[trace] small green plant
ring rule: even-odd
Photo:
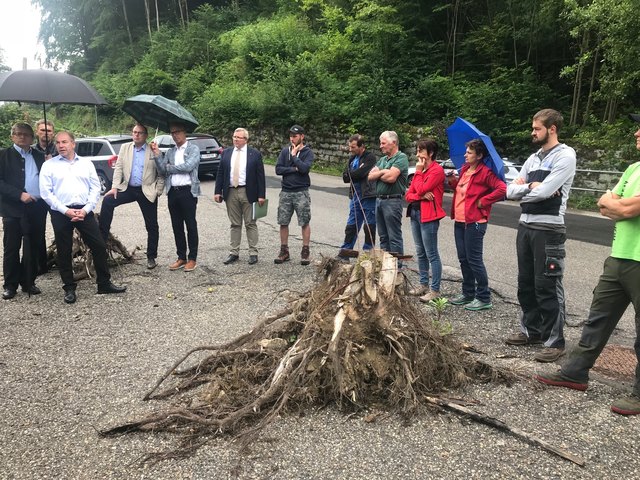
[[[441,297],[429,301],[429,305],[435,310],[436,314],[436,318],[432,320],[434,326],[440,334],[442,336],[449,335],[453,333],[453,328],[451,324],[448,320],[443,320],[443,315],[445,310],[449,304],[448,299]]]

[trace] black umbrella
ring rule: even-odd
[[[46,123],[46,104],[69,104],[92,105],[104,105],[108,103],[94,88],[81,78],[66,73],[37,69],[32,70],[22,70],[0,73],[0,101],[12,101],[42,104]]]
[[[176,101],[168,99],[160,95],[147,95],[143,94],[126,99],[123,106],[123,110],[130,115],[141,124],[168,132],[170,123],[178,122],[183,124],[188,132],[192,132],[199,124],[193,115]]]

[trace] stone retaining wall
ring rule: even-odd
[[[347,146],[349,135],[340,133],[330,133],[318,134],[308,133],[305,140],[313,150],[316,158],[315,163],[316,167],[342,169],[348,157],[348,151]],[[577,169],[573,186],[573,190],[589,194],[598,195],[615,186],[622,173],[615,171],[589,170]],[[288,131],[281,132],[275,129],[250,130],[250,144],[261,151],[265,157],[275,159],[281,150],[288,142]],[[407,147],[402,150],[409,156],[411,162],[415,161],[415,145],[417,138]],[[367,141],[368,148],[379,157],[381,153],[378,148],[378,138]],[[232,145],[231,138],[222,137],[221,140],[224,145]]]

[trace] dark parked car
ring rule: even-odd
[[[78,156],[88,158],[94,163],[101,185],[101,195],[105,193],[111,188],[113,177],[113,172],[120,148],[124,144],[132,141],[132,135],[109,135],[107,136],[80,138],[76,139],[76,152]]]
[[[200,175],[210,174],[216,176],[223,150],[222,146],[214,136],[207,134],[193,133],[187,135],[187,141],[196,144],[200,150],[200,163],[198,173]],[[158,135],[153,141],[157,143],[159,149],[164,152],[175,145],[175,143],[170,135]]]

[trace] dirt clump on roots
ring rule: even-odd
[[[473,359],[451,335],[444,334],[434,321],[400,293],[405,288],[403,275],[398,273],[396,259],[387,253],[377,250],[359,257],[354,265],[327,258],[320,267],[322,279],[307,295],[291,302],[288,308],[264,319],[251,331],[226,344],[194,348],[175,363],[144,399],[170,399],[172,405],[143,418],[103,430],[102,435],[109,436],[138,431],[167,431],[184,433],[183,442],[170,456],[188,454],[212,436],[226,434],[244,441],[285,412],[298,412],[311,407],[333,404],[343,411],[357,411],[373,406],[404,414],[414,414],[427,405],[423,397],[437,395],[472,381],[509,380],[509,375]],[[195,365],[179,369],[195,352],[211,352]]]

